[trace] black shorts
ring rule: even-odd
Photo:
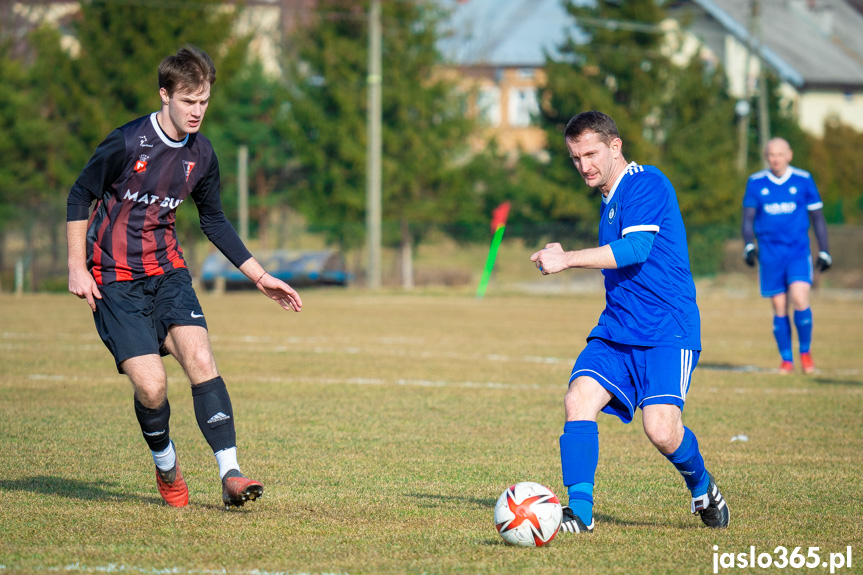
[[[169,328],[173,325],[190,325],[208,328],[187,269],[179,268],[162,275],[137,280],[116,282],[99,287],[103,299],[96,299],[96,309],[94,319],[98,333],[114,357],[118,371],[123,374],[120,363],[129,358],[152,354],[169,355],[163,346]]]

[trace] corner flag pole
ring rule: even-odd
[[[505,225],[508,215],[510,207],[510,202],[506,202],[497,207],[493,212],[492,222],[491,227],[494,234],[492,240],[489,252],[477,292],[476,297],[480,300],[485,294],[499,249],[501,243],[505,232]]]

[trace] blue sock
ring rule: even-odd
[[[568,487],[569,505],[575,515],[582,519],[585,524],[589,526],[592,520],[593,494],[593,489],[594,485],[591,483],[580,483]]]
[[[593,491],[595,472],[598,463],[599,445],[597,424],[593,421],[571,421],[565,423],[564,433],[560,438],[560,448],[563,477],[563,483],[567,487],[569,495],[569,506],[573,511],[587,526],[592,523]]]
[[[684,436],[680,445],[674,453],[665,456],[681,474],[693,497],[697,497],[706,494],[709,483],[709,476],[706,471],[703,459],[699,451],[697,439],[692,431],[684,426]]]
[[[781,357],[785,361],[793,361],[791,337],[791,327],[789,318],[786,316],[774,316],[774,336],[776,340]]]
[[[806,310],[794,312],[794,323],[797,330],[799,342],[799,349],[800,353],[805,353],[810,350],[812,333],[812,315],[811,308],[807,308]]]

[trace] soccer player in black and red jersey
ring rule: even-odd
[[[216,77],[215,65],[205,52],[188,45],[163,60],[158,69],[161,109],[112,131],[100,145],[72,187],[67,200],[69,291],[90,304],[98,333],[114,357],[118,370],[128,376],[134,388],[134,410],[155,463],[157,486],[162,498],[173,507],[187,506],[189,495],[169,432],[170,409],[167,394],[167,375],[160,356],[171,354],[179,363],[190,380],[196,420],[218,463],[225,507],[239,506],[262,495],[263,485],[242,475],[238,462],[233,410],[226,386],[218,372],[208,337],[207,325],[176,237],[175,220],[177,206],[191,196],[198,209],[201,227],[209,239],[259,290],[287,310],[300,311],[303,305],[299,294],[287,284],[267,273],[249,252],[221,210],[219,163],[209,140],[199,133]]]

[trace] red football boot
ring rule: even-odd
[[[804,374],[813,374],[815,371],[815,366],[810,352],[804,352],[800,354],[801,363]]]
[[[183,507],[188,505],[189,497],[189,493],[187,485],[183,478],[177,461],[173,469],[168,471],[162,471],[156,468],[156,476],[158,489],[160,494],[167,504],[173,507]]]
[[[260,482],[247,478],[237,471],[233,470],[227,473],[223,480],[223,502],[227,510],[232,506],[241,507],[248,500],[253,501],[262,495],[263,491],[263,487]]]
[[[793,373],[794,369],[793,362],[783,360],[778,370],[779,374],[785,375]]]

